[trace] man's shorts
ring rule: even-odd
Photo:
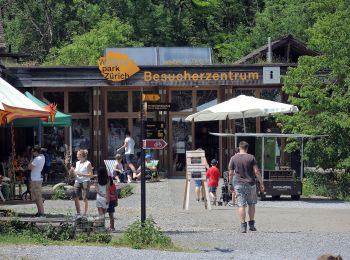
[[[202,180],[195,180],[195,187],[199,188],[202,187]]]
[[[133,161],[134,155],[132,154],[125,154],[126,163],[129,164],[133,163]]]
[[[255,205],[257,202],[257,194],[256,185],[244,184],[236,184],[235,187],[236,198],[236,202],[238,207],[245,207],[248,205]]]
[[[31,181],[30,186],[31,198],[32,200],[36,200],[40,198],[42,198],[42,181]]]
[[[214,193],[216,193],[217,187],[209,187],[209,192]]]
[[[78,198],[82,197],[83,200],[88,199],[88,194],[90,190],[90,181],[85,181],[82,183],[80,183],[76,181],[74,184],[73,189],[73,198]]]
[[[235,191],[236,180],[236,176],[233,176],[232,179],[232,184],[231,182],[232,187],[232,191]]]

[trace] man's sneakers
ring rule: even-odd
[[[243,222],[245,223],[241,223],[240,228],[240,232],[242,233],[246,233],[247,231],[247,222]]]
[[[257,231],[257,229],[255,227],[255,222],[256,221],[252,220],[248,222],[249,224],[249,230],[252,231]]]
[[[256,221],[252,220],[248,222],[249,226],[249,230],[252,231],[257,231],[257,229],[255,227],[255,222]],[[242,233],[246,233],[247,231],[247,222],[243,222],[245,223],[241,223],[240,228],[240,232]]]

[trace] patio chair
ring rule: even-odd
[[[154,171],[149,170],[149,169],[146,169],[146,174],[147,172],[147,170],[149,171],[150,175],[150,179],[149,180],[150,182],[154,182],[159,181],[158,166],[159,160],[151,160],[152,165],[154,165],[157,169]]]
[[[114,166],[116,162],[116,160],[104,160],[105,165],[107,169],[109,175],[113,176]]]

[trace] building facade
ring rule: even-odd
[[[209,134],[209,132],[242,132],[242,120],[235,120],[204,122],[197,123],[185,121],[186,116],[241,94],[282,102],[287,102],[287,97],[283,94],[281,76],[286,74],[288,67],[297,66],[295,62],[298,56],[307,54],[315,55],[300,48],[299,43],[290,39],[281,45],[279,41],[274,41],[276,53],[285,53],[288,57],[292,57],[289,62],[266,64],[201,65],[182,65],[140,66],[140,71],[125,80],[116,82],[105,79],[97,66],[81,67],[15,67],[7,68],[5,79],[17,88],[29,91],[42,100],[56,103],[60,111],[72,115],[73,122],[72,129],[72,148],[74,153],[80,148],[87,148],[94,166],[103,165],[103,160],[114,157],[117,148],[123,144],[125,130],[129,128],[136,143],[136,151],[140,150],[141,145],[140,134],[140,109],[142,105],[141,94],[158,94],[161,102],[174,104],[171,111],[146,112],[147,121],[161,121],[165,123],[165,134],[164,139],[169,145],[162,150],[152,150],[153,155],[160,160],[160,170],[164,170],[170,176],[184,175],[185,165],[185,151],[200,148],[204,149],[208,160],[215,158],[219,160],[221,169],[225,172],[228,161],[234,150],[233,141],[229,138],[220,138]],[[53,141],[58,150],[63,143],[69,144],[69,128],[45,128],[42,138],[44,146],[51,146]],[[274,120],[267,118],[247,118],[247,132],[263,132],[276,127]],[[256,58],[257,55],[252,55],[242,62],[248,64],[252,57]],[[266,49],[262,47],[256,54],[266,53]]]

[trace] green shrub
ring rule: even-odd
[[[66,223],[62,223],[58,226],[48,225],[41,227],[39,231],[42,236],[47,239],[49,239],[55,241],[62,241],[69,240],[74,238],[74,232],[72,224]]]
[[[79,242],[84,243],[95,242],[93,243],[99,242],[97,243],[102,243],[109,244],[112,239],[112,238],[111,234],[105,233],[92,233],[88,234],[82,233],[83,234],[79,234],[76,236],[76,240]]]
[[[67,198],[67,196],[65,192],[64,187],[60,187],[56,189],[55,189],[52,194],[52,199],[55,200],[63,200]]]
[[[130,196],[132,193],[133,195],[134,186],[128,184],[123,186],[119,189],[118,198],[124,198]]]
[[[329,197],[335,199],[346,200],[350,200],[350,174],[345,172],[339,172],[341,171],[335,172],[336,171],[327,173],[311,172],[305,172],[305,178],[303,181],[303,195],[308,196],[312,196],[312,195]]]
[[[116,242],[116,244],[124,245],[139,249],[142,248],[170,248],[174,247],[170,237],[167,236],[162,233],[159,228],[156,227],[153,218],[147,218],[143,225],[140,221],[136,221],[130,225],[119,241]]]

